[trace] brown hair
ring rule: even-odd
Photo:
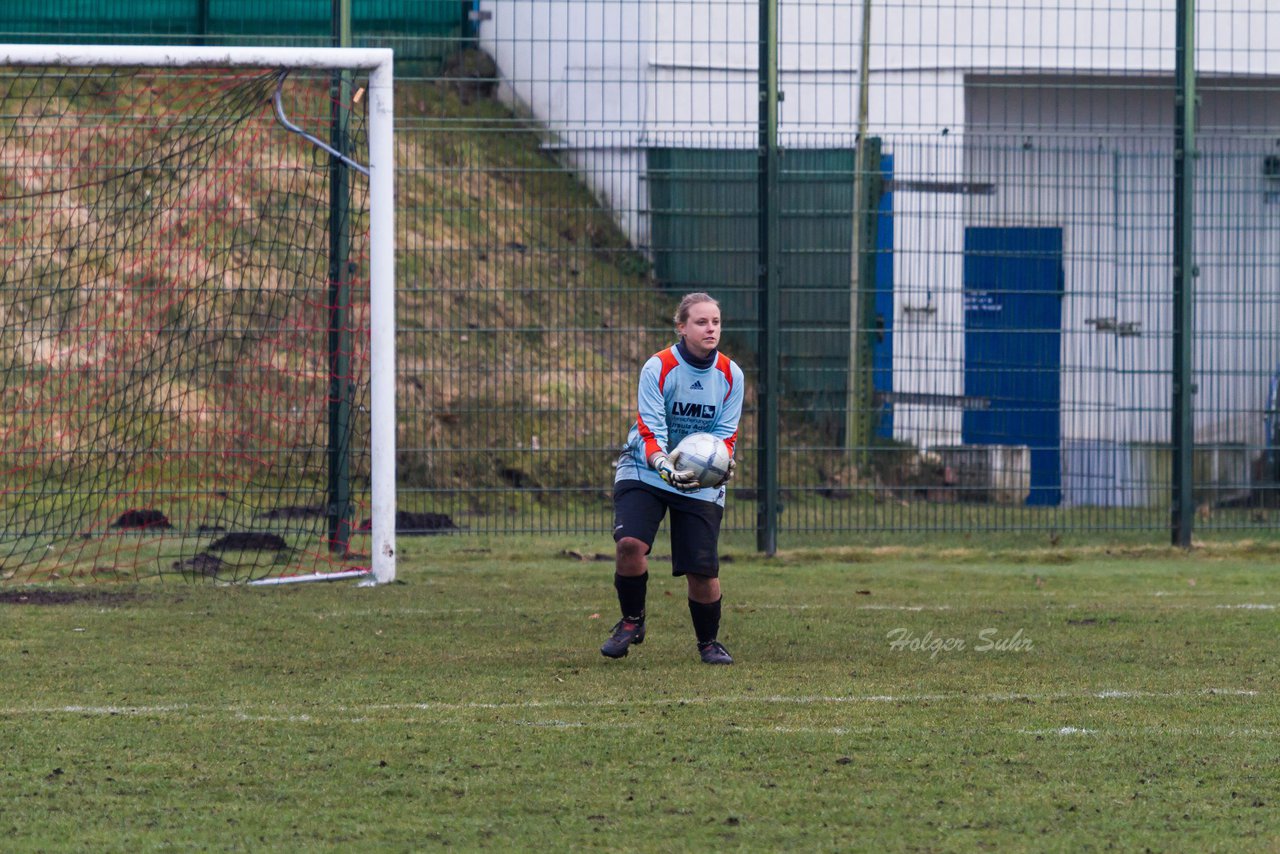
[[[703,292],[695,292],[685,295],[681,300],[673,318],[674,322],[677,326],[687,321],[689,316],[690,310],[693,305],[705,302],[709,302],[714,304],[719,309],[720,303],[708,294]]]

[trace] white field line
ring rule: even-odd
[[[946,611],[951,610],[951,606],[947,605],[931,606],[933,605],[862,605],[857,607],[857,610],[884,610],[913,612],[924,611]]]
[[[368,609],[331,611],[315,615],[319,618],[332,618],[362,616],[404,615],[415,616],[432,616],[489,613],[505,615],[511,609],[499,605],[489,608],[468,607],[464,608],[424,609],[403,608],[395,609]],[[842,607],[836,604],[822,603],[789,604],[779,603],[758,604],[729,602],[724,605],[729,611],[744,612],[767,610],[793,611],[828,610]],[[852,606],[857,610],[929,611],[950,611],[953,605],[868,604]],[[543,613],[551,613],[575,615],[600,611],[602,607],[613,608],[613,602],[605,606],[583,606],[564,609],[556,609]],[[609,616],[613,617],[613,610],[608,610]]]
[[[1033,701],[1042,702],[1095,699],[1108,700],[1193,698],[1198,697],[1258,697],[1262,692],[1246,689],[1207,688],[1202,690],[1158,692],[1152,691],[1106,690],[1087,692],[965,694],[954,693],[887,695],[805,696],[707,696],[676,698],[643,698],[631,700],[534,700],[510,702],[433,702],[353,705],[338,704],[328,707],[308,706],[309,712],[296,712],[269,705],[253,711],[243,706],[203,706],[187,704],[147,706],[96,706],[78,705],[0,708],[0,717],[67,715],[104,716],[228,715],[245,720],[313,721],[319,713],[357,714],[376,718],[379,713],[413,711],[463,711],[560,709],[564,710],[641,707],[786,705],[809,706],[838,705],[952,703],[992,704]]]
[[[865,604],[849,606],[837,603],[781,604],[777,603],[761,604],[726,602],[725,609],[733,613],[770,610],[795,611],[847,610],[911,612],[953,611],[965,607],[946,604]],[[359,609],[330,611],[311,615],[318,619],[388,616],[438,616],[482,614],[507,615],[512,610],[500,604],[489,608],[474,607],[426,609],[415,608]],[[1205,609],[1276,610],[1280,606],[1272,604],[1216,604],[1200,602],[1164,603],[1157,607],[1159,611]],[[600,613],[602,619],[616,619],[614,603],[598,606],[584,606],[562,609],[552,609],[540,613],[546,614],[575,615]],[[1048,611],[1079,609],[1083,607],[1097,608],[1096,603],[1091,600],[1087,605],[1073,603],[1049,605],[1028,605],[1029,609]],[[1130,605],[1118,610],[1123,611],[1151,610],[1146,607]],[[206,616],[205,612],[190,612],[189,616]]]
[[[1067,725],[1055,728],[1015,730],[1017,734],[1038,737],[1076,737],[1131,738],[1137,736],[1273,739],[1280,738],[1280,730],[1257,728],[1215,727],[1088,727]],[[0,715],[65,713],[83,715],[155,716],[181,713],[185,719],[202,712],[198,707],[182,706],[135,707],[89,706],[66,706],[57,708],[0,710]],[[844,736],[885,733],[885,726],[809,726],[775,725],[759,726],[728,724],[725,729],[735,734],[804,735]],[[636,721],[574,721],[555,718],[488,722],[492,725],[555,730],[649,730],[651,725]],[[215,715],[226,714],[238,722],[264,722],[331,726],[335,722],[327,714],[320,717],[309,714],[250,714],[238,709],[205,709]],[[997,734],[1003,731],[999,726],[954,728],[954,732],[976,734]],[[343,723],[362,724],[378,719],[376,715],[362,715],[347,719]],[[409,706],[376,707],[375,710],[390,708],[404,709],[441,708],[441,705],[413,704]],[[495,704],[452,704],[447,708],[502,707]],[[456,721],[438,720],[433,723],[447,725],[451,723],[474,726],[475,722],[470,720]],[[798,700],[849,699],[857,698],[789,698]],[[560,704],[569,708],[595,704]],[[867,697],[868,701],[879,701],[883,698]],[[341,707],[341,711],[350,712],[351,708]],[[759,698],[767,701],[778,698]],[[514,707],[522,704],[505,704]],[[1124,696],[1134,696],[1134,691]]]
[[[725,609],[734,612],[744,612],[770,610],[788,611],[837,610],[924,612],[929,611],[951,611],[963,606],[948,604],[868,604],[850,605],[836,602],[787,604],[781,603],[746,603],[726,601]],[[490,607],[353,609],[322,612],[312,615],[319,619],[378,616],[440,616],[490,613],[505,615],[512,610],[502,605]],[[1189,609],[1277,610],[1280,604],[1238,603],[1216,604],[1204,602],[1186,602],[1182,603],[1161,603],[1157,609],[1161,611]],[[603,605],[553,609],[543,612],[549,614],[578,615],[600,612],[603,618],[613,618],[616,605],[610,602]],[[1082,607],[1097,608],[1096,602],[1092,600],[1086,604],[1029,605],[1028,608],[1047,611],[1078,609]],[[1149,610],[1143,606],[1128,605],[1119,610]],[[205,616],[205,612],[191,612],[191,616]]]
[[[1094,736],[1127,737],[1137,735],[1158,735],[1184,737],[1189,736],[1224,738],[1275,738],[1280,731],[1272,729],[1228,727],[1130,727],[1102,728],[1071,726],[1064,726],[1059,728],[1043,729],[1018,729],[1019,734],[1042,737],[1049,736]]]
[[[1174,728],[1155,726],[1133,727],[1093,727],[1063,726],[1049,729],[1018,729],[1016,734],[1041,737],[1054,736],[1080,736],[1122,738],[1142,736],[1271,739],[1280,735],[1280,730],[1230,727],[1186,727]],[[768,726],[726,725],[728,731],[735,734],[826,735],[842,736],[883,734],[886,729],[882,726],[834,727],[775,725]],[[636,722],[620,721],[581,722],[557,720],[521,720],[513,722],[515,726],[563,730],[649,730],[650,726]],[[1000,726],[954,728],[952,732],[970,734],[997,734],[1005,732]]]
[[[84,706],[72,705],[57,707],[22,709],[0,709],[0,715],[47,714],[63,714],[93,716],[162,716],[170,713],[190,711],[192,707],[185,704],[177,705],[151,706]]]
[[[874,604],[846,605],[838,603],[817,603],[793,604],[773,603],[761,604],[726,602],[725,609],[733,613],[770,610],[787,611],[855,610],[862,611],[920,612],[951,611],[966,607],[947,604]],[[501,604],[490,607],[409,608],[365,608],[336,610],[312,613],[308,616],[318,620],[346,618],[412,616],[440,617],[487,614],[507,616],[512,609]],[[1280,605],[1269,603],[1228,603],[1188,602],[1178,603],[1166,602],[1158,606],[1158,611],[1205,609],[1225,610],[1268,611],[1280,609]],[[600,619],[614,619],[615,604],[607,603],[599,606],[582,606],[546,610],[542,614],[578,616],[600,613]],[[96,608],[94,613],[119,617],[140,616],[148,612],[123,606]],[[1079,609],[1083,607],[1096,608],[1096,603],[1092,599],[1087,605],[1075,603],[1047,605],[1027,605],[1029,609],[1048,611]],[[208,618],[208,611],[174,612],[176,616]],[[1150,608],[1127,604],[1121,611],[1144,611]]]
[[[1028,730],[1022,729],[1018,731],[1020,734],[1033,735],[1096,735],[1099,731],[1093,728],[1086,728],[1071,726],[1064,726],[1057,729]]]

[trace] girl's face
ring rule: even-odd
[[[686,346],[697,357],[704,358],[717,348],[721,333],[721,319],[719,306],[711,302],[699,302],[691,306],[686,321],[677,326],[678,333],[684,340]]]

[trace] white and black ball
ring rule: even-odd
[[[698,482],[703,487],[717,487],[724,483],[728,475],[730,460],[730,453],[725,442],[709,433],[701,432],[687,435],[678,444],[669,457],[677,469],[694,471]]]

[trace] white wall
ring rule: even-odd
[[[648,243],[647,191],[643,181],[643,149],[648,146],[753,147],[757,120],[757,10],[755,2],[727,0],[694,3],[662,0],[483,0],[481,8],[492,16],[480,26],[480,44],[497,59],[507,96],[522,103],[557,135],[566,161],[578,169],[638,246]],[[1167,72],[1173,69],[1174,13],[1151,4],[1100,4],[1093,0],[1038,0],[994,6],[984,0],[876,0],[871,31],[871,133],[884,137],[964,133],[965,74],[974,72],[1017,73],[1071,69],[1076,73]],[[784,0],[780,5],[780,142],[785,147],[851,144],[855,135],[862,4]],[[1198,63],[1204,72],[1280,73],[1280,14],[1266,14],[1257,0],[1201,0]],[[989,120],[1021,127],[1044,123],[1046,111],[1060,111],[1064,104],[1029,98]],[[916,165],[909,154],[898,166],[903,175],[957,173],[960,164],[937,154]],[[1162,127],[1164,111],[1144,103],[1153,113],[1125,110],[1118,117],[1133,127]],[[1054,112],[1048,124],[1065,126],[1066,113]]]
[[[555,133],[561,158],[575,168],[614,214],[634,244],[646,247],[649,237],[644,151],[650,147],[753,148],[757,139],[757,22],[754,4],[739,2],[552,2],[548,0],[485,0],[481,8],[492,16],[480,28],[480,45],[495,57],[503,78],[503,95],[531,112]],[[780,17],[780,30],[793,40],[780,50],[780,87],[786,96],[780,107],[780,143],[785,146],[812,145],[818,135],[824,145],[850,145],[853,138],[855,99],[850,99],[858,40],[849,38],[852,8],[814,3],[787,3]]]
[[[894,311],[893,390],[959,396],[963,394],[963,371],[954,370],[963,360],[963,312],[963,197],[958,195],[898,192],[893,193]],[[882,122],[874,132],[882,138],[884,151],[892,155],[895,181],[964,182],[964,144],[966,120],[962,73],[955,72],[904,71],[883,74],[884,84],[872,88],[869,109],[870,115],[893,116],[894,122]],[[894,437],[924,447],[959,443],[961,409],[900,404],[894,407]],[[917,93],[919,97],[901,98],[903,92]]]
[[[748,130],[756,120],[757,4],[743,0],[483,0],[480,7],[492,17],[480,26],[480,45],[494,55],[513,91],[552,127],[599,127],[603,119],[636,129],[653,123],[705,125],[712,118]],[[1174,66],[1174,3],[1099,3],[1095,0],[1026,0],[1017,4],[992,4],[986,0],[875,0],[871,33],[872,74],[907,71],[1106,74],[1170,73]],[[779,65],[787,96],[785,122],[848,127],[856,94],[851,88],[859,62],[862,4],[783,0],[779,12]],[[1197,65],[1203,74],[1280,74],[1280,14],[1261,0],[1203,0],[1198,4]],[[888,100],[928,100],[930,92],[903,87]],[[894,125],[897,115],[872,111],[877,130]],[[874,86],[898,87],[901,78],[877,76]],[[651,85],[665,87],[664,98],[646,98],[644,89]],[[668,72],[679,70],[689,72],[686,86]],[[650,73],[659,69],[669,73],[655,80]],[[705,72],[721,72],[720,79],[707,79]]]

